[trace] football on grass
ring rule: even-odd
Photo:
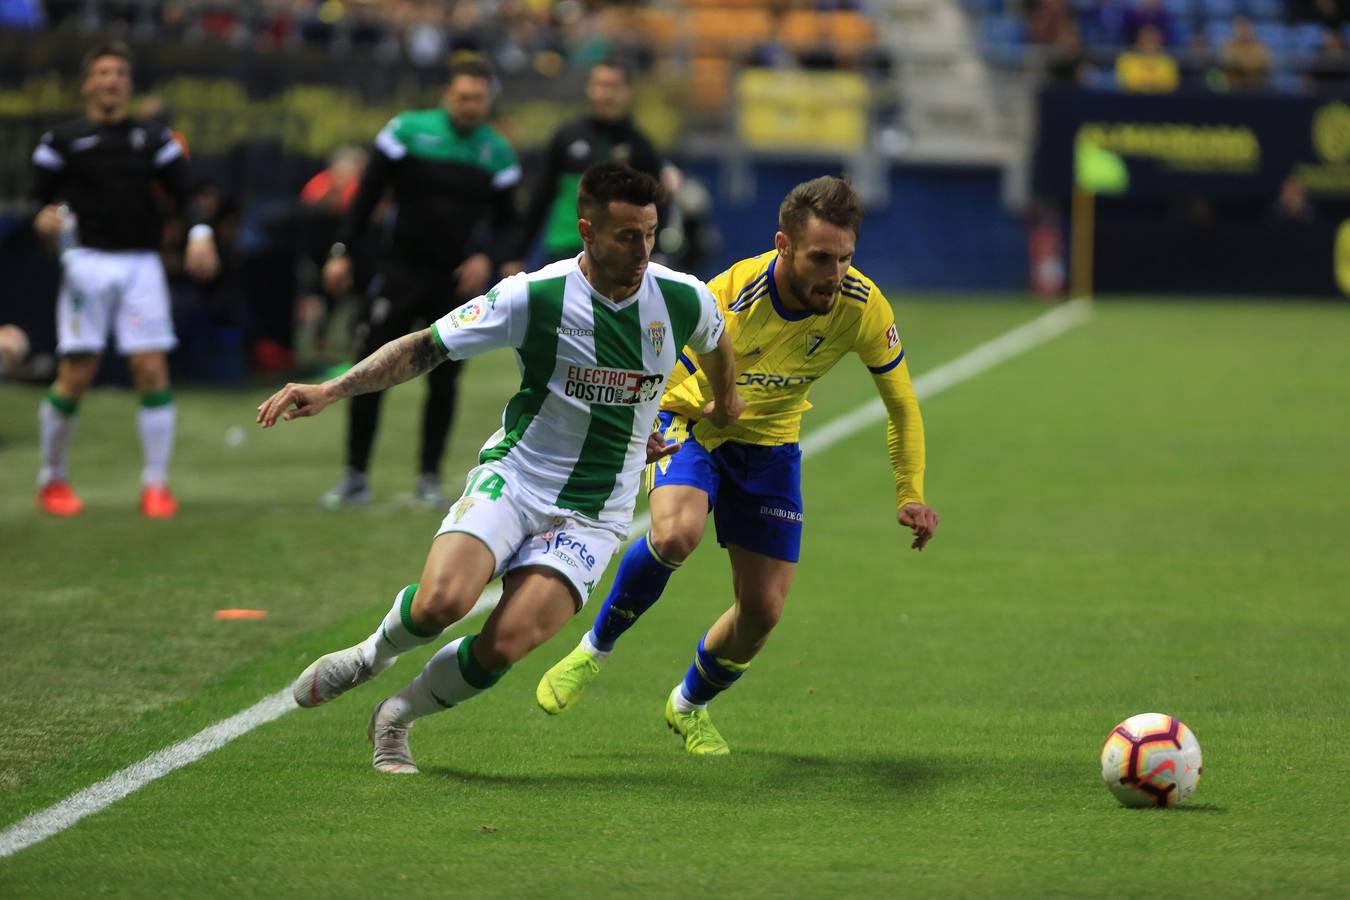
[[[1172,807],[1184,802],[1196,789],[1202,770],[1201,749],[1193,732],[1179,719],[1161,713],[1143,713],[1128,718],[1113,729],[1102,748],[1100,756],[1103,777],[1109,789],[1124,805],[1134,807]]]

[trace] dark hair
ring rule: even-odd
[[[495,84],[495,73],[491,65],[482,57],[476,54],[465,53],[454,55],[448,69],[447,83],[453,82],[458,77],[465,76],[485,79]]]
[[[581,218],[594,218],[594,214],[607,209],[611,202],[622,202],[641,207],[651,204],[661,205],[665,200],[665,192],[655,177],[620,162],[613,161],[591,166],[583,173],[578,190],[578,213]]]
[[[861,202],[849,183],[839,177],[823,176],[794,186],[782,202],[779,212],[779,229],[790,236],[797,236],[809,217],[813,216],[837,226],[850,229],[857,236],[864,211]]]
[[[596,69],[604,68],[613,70],[618,72],[625,84],[631,85],[632,81],[631,73],[628,66],[623,63],[619,58],[610,56],[600,59],[591,65],[587,75],[593,74]]]
[[[114,57],[122,59],[130,67],[133,61],[132,52],[126,43],[114,40],[103,43],[92,48],[84,55],[81,65],[81,78],[87,78],[93,65],[98,59],[106,57]]]

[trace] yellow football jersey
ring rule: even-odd
[[[709,450],[727,441],[761,445],[779,445],[798,441],[802,414],[811,407],[808,398],[812,385],[848,353],[856,353],[873,374],[890,416],[888,436],[892,466],[896,477],[898,503],[923,502],[924,449],[922,424],[892,310],[875,283],[851,266],[844,278],[841,293],[830,313],[821,316],[784,309],[773,280],[778,251],[771,251],[736,263],[708,284],[724,315],[735,352],[739,390],[747,406],[741,417],[722,430],[699,420],[693,434]],[[706,377],[698,368],[694,355],[685,349],[662,401],[662,408],[698,420],[710,394]]]

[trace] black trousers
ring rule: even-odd
[[[356,330],[357,359],[363,359],[388,342],[431,323],[460,304],[453,269],[421,266],[397,260],[385,260],[371,282],[362,319]],[[438,475],[456,405],[457,381],[462,365],[459,361],[447,360],[426,374],[427,390],[423,410],[419,473]],[[353,397],[349,406],[347,450],[347,466],[362,473],[367,471],[378,424],[383,391]]]

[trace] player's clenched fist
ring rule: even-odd
[[[258,407],[257,422],[264,428],[270,427],[280,418],[287,421],[302,417],[308,417],[316,415],[335,400],[324,385],[300,384],[288,384]]]
[[[897,512],[897,520],[900,525],[910,527],[915,537],[910,547],[921,551],[934,535],[939,521],[937,513],[927,505],[916,503],[908,503]]]

